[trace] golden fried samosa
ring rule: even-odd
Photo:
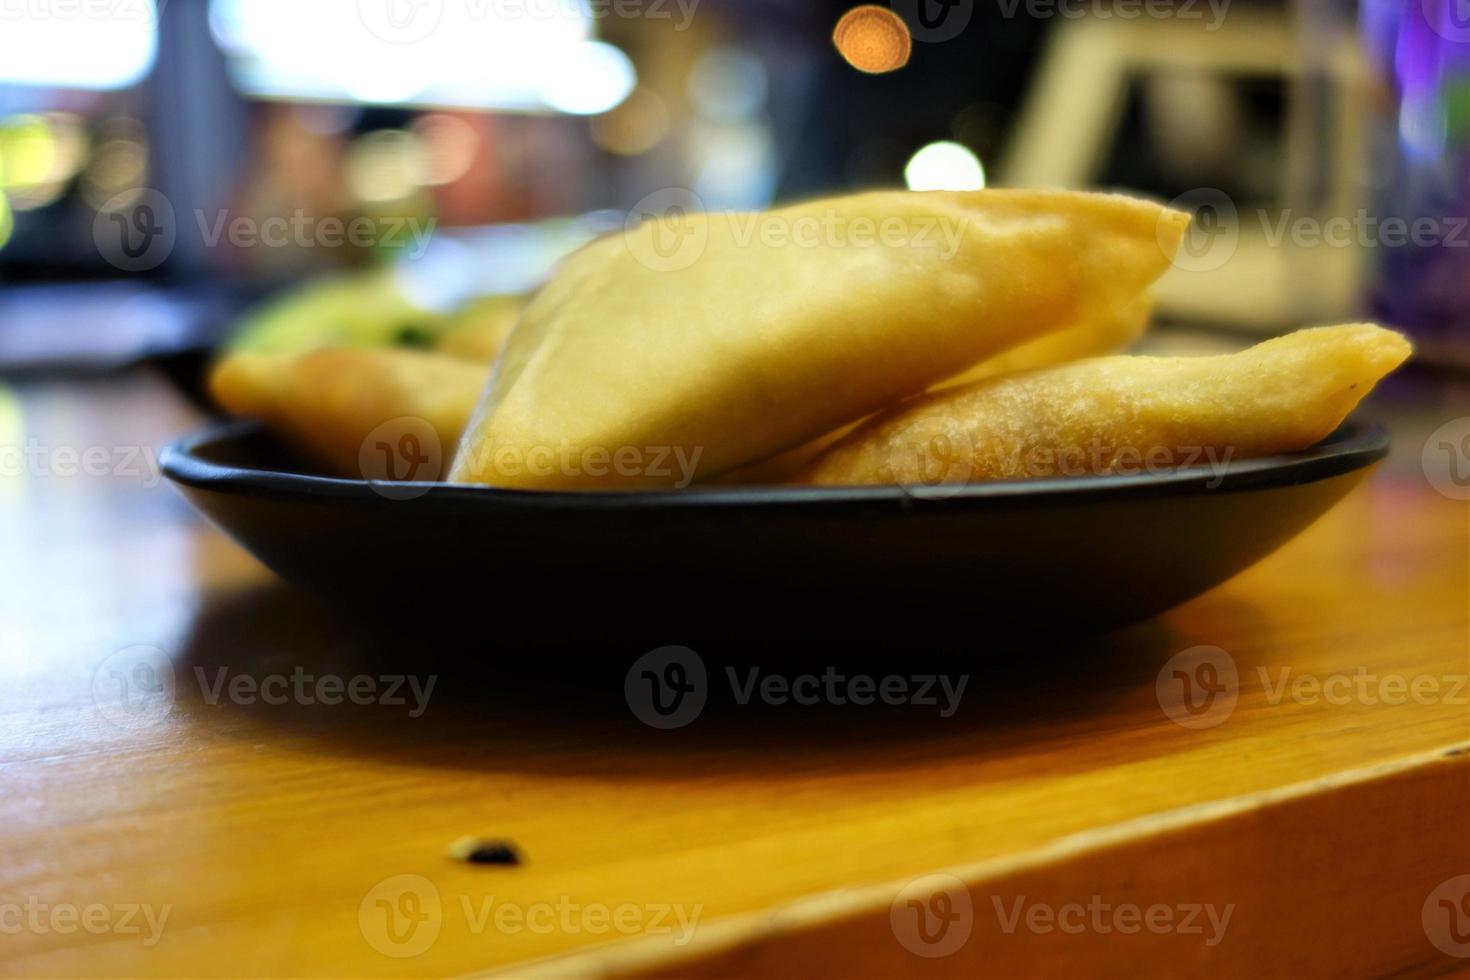
[[[1000,375],[1036,369],[1119,351],[1137,341],[1146,331],[1153,308],[1153,296],[1146,293],[1120,309],[1109,311],[1087,321],[1023,343],[994,357],[985,359],[957,376],[942,383],[941,387],[952,387]]]
[[[706,479],[807,442],[1027,340],[1104,315],[1130,302],[1167,268],[1189,217],[1152,203],[1116,195],[1055,191],[988,190],[972,192],[882,192],[818,201],[764,213],[678,215],[656,219],[592,243],[573,255],[528,305],[505,347],[451,471],[451,480],[533,488],[629,488],[680,485],[689,478]]]
[[[257,418],[296,452],[336,474],[353,478],[433,480],[443,478],[450,453],[462,433],[485,384],[488,366],[433,353],[401,348],[327,348],[300,354],[259,354],[239,352],[228,355],[214,368],[209,385],[214,399],[229,413]]]
[[[1025,343],[975,365],[957,377],[944,382],[938,387],[949,388],[993,376],[1044,367],[1118,350],[1136,341],[1146,330],[1153,305],[1152,296],[1145,294],[1126,306],[1092,321],[1072,326]],[[746,465],[723,475],[714,481],[722,485],[765,485],[789,482],[823,451],[861,423],[853,423],[774,457]]]
[[[1190,463],[1215,463],[1304,449],[1330,434],[1374,385],[1411,355],[1411,345],[1401,335],[1368,323],[1301,330],[1230,355],[1174,358],[1122,356],[1100,358],[986,380],[921,396],[874,417],[829,448],[797,479],[810,484],[926,484],[1124,472],[1145,472]]]

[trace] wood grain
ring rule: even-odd
[[[66,478],[34,472],[0,482],[0,926],[9,907],[104,906],[108,929],[25,927],[0,932],[0,970],[9,975],[382,976],[477,972],[894,975],[1256,975],[1438,972],[1464,962],[1436,950],[1420,919],[1432,889],[1470,868],[1463,816],[1470,801],[1470,713],[1460,681],[1470,670],[1470,506],[1431,491],[1418,468],[1419,435],[1454,413],[1438,408],[1398,434],[1400,453],[1319,524],[1258,567],[1162,618],[1100,639],[1058,645],[987,635],[981,623],[932,639],[922,623],[903,647],[867,650],[834,638],[833,623],[875,611],[827,610],[756,647],[700,649],[712,666],[970,675],[959,710],[711,704],[693,726],[668,733],[638,724],[622,700],[623,673],[658,632],[656,609],[641,612],[643,630],[517,620],[517,610],[385,610],[381,623],[354,622],[281,583],[192,513],[166,486],[124,476]],[[12,429],[51,445],[153,445],[198,423],[146,375],[104,385],[25,387]],[[1233,904],[1232,920],[1215,946],[1190,933],[999,932],[992,898],[1058,907],[1098,895],[1117,905]],[[407,706],[208,703],[213,678],[288,674],[298,665],[315,676],[436,677],[428,711],[410,718]],[[915,956],[889,924],[895,893],[934,872],[959,878],[975,909],[973,938],[948,958]],[[1187,729],[1165,715],[1156,683],[1170,657],[1204,644],[1226,652],[1239,677],[1234,708],[1211,727]],[[109,659],[140,644],[162,650],[177,688],[164,713],[119,714],[104,692]],[[526,860],[520,867],[471,866],[447,857],[449,843],[466,834],[513,841]],[[403,874],[426,878],[441,901],[440,915],[408,929],[412,902],[387,882]],[[117,926],[123,907],[169,908],[157,942]],[[577,626],[584,638],[571,647],[521,645],[527,634],[555,635]],[[471,615],[476,630],[449,641],[440,626]],[[391,911],[409,944],[384,938]],[[438,933],[417,956],[392,956],[427,936]],[[1422,697],[1382,697],[1419,682]],[[673,912],[696,921],[685,938]]]

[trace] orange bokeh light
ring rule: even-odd
[[[852,8],[842,16],[834,29],[833,42],[846,61],[858,70],[868,73],[880,73],[892,71],[902,67],[908,62],[911,52],[912,42],[908,27],[899,16],[887,7],[870,4]]]

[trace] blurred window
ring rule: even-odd
[[[229,59],[231,74],[243,91],[256,96],[370,104],[453,106],[486,109],[597,114],[617,106],[632,90],[636,80],[631,61],[617,48],[594,39],[596,23],[584,0],[211,0],[211,30]]]
[[[56,88],[107,90],[126,88],[138,83],[150,70],[157,55],[157,11],[153,0],[0,0],[0,83]]]

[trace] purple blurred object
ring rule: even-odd
[[[1374,187],[1371,203],[1378,230],[1369,258],[1369,302],[1379,318],[1414,335],[1422,346],[1436,348],[1456,360],[1470,359],[1470,4],[1462,0],[1365,0],[1360,10],[1360,26],[1369,69],[1379,98],[1371,176]]]

